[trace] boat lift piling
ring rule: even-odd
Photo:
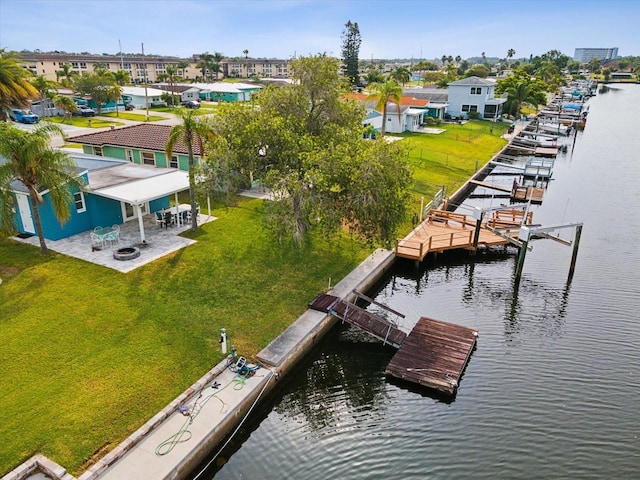
[[[518,239],[521,243],[520,250],[517,262],[515,278],[515,283],[516,289],[519,284],[521,277],[525,258],[528,248],[528,244],[532,236],[538,236],[556,241],[565,245],[569,246],[573,245],[573,249],[568,279],[568,283],[572,280],[575,269],[583,222],[559,225],[544,227],[540,226],[536,227],[526,226],[521,227],[518,235]],[[568,228],[575,228],[575,235],[572,242],[563,239],[549,233],[554,231]]]

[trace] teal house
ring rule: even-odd
[[[141,218],[167,208],[170,204],[170,197],[189,188],[188,173],[170,168],[158,168],[141,165],[133,165],[125,161],[78,153],[71,153],[77,176],[82,178],[85,188],[72,191],[72,203],[70,207],[71,217],[62,225],[55,215],[47,187],[40,191],[44,202],[36,206],[39,214],[45,239],[58,240],[102,226],[118,225],[131,221],[139,222]],[[10,185],[15,201],[13,222],[18,233],[22,235],[32,235],[36,234],[33,212],[27,187],[15,179]],[[140,236],[144,241],[144,231],[141,224]],[[0,163],[5,160],[0,156]]]
[[[82,144],[83,153],[123,160],[134,164],[147,165],[164,168],[174,168],[188,172],[188,153],[185,143],[179,142],[175,145],[172,157],[168,159],[165,153],[165,146],[172,126],[160,125],[146,123],[122,127],[104,131],[71,137],[67,140],[72,142]],[[192,145],[196,164],[202,155],[201,146],[197,142]]]
[[[218,102],[247,102],[251,100],[253,95],[261,89],[262,86],[242,83],[217,82],[215,83],[198,83],[190,84],[188,89],[181,92],[181,101],[195,100]]]

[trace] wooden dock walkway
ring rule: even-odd
[[[375,337],[398,348],[386,369],[385,374],[403,380],[416,383],[425,387],[450,395],[455,395],[461,377],[476,343],[477,331],[469,328],[425,317],[421,317],[408,335],[400,330],[391,322],[338,297],[328,294],[320,294],[308,305],[311,309],[331,314]],[[399,316],[405,316],[355,290],[356,296]]]
[[[469,328],[424,317],[422,316],[386,368],[385,374],[404,380],[419,384],[451,395],[455,394],[461,377],[476,344],[477,338],[477,331]]]
[[[343,321],[356,327],[386,343],[399,348],[407,337],[406,333],[398,329],[396,324],[384,318],[346,301],[334,296],[326,294],[321,294],[309,304],[309,308],[329,313]],[[386,309],[400,316],[405,316],[386,307]],[[377,305],[384,307],[371,299],[367,299]],[[360,298],[365,296],[356,291]]]
[[[432,210],[427,218],[404,238],[396,242],[395,255],[398,257],[421,261],[430,253],[441,253],[448,250],[461,249],[474,250],[473,244],[476,221],[463,214],[439,210]],[[480,228],[478,240],[478,245],[489,246],[506,245],[509,240],[485,228]],[[517,231],[513,234],[517,236]]]
[[[514,201],[526,202],[530,201],[533,203],[542,203],[544,192],[544,188],[533,186],[518,185],[515,181],[511,188],[482,181],[471,180],[469,183],[482,187],[491,189],[507,193],[509,193],[509,197]]]

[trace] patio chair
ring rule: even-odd
[[[156,212],[155,211],[155,215],[156,225],[159,225],[162,229],[163,225],[166,229],[167,226],[164,213],[160,211]]]
[[[167,227],[175,224],[175,220],[174,215],[172,212],[166,212],[165,214],[164,212],[164,217],[165,227]]]
[[[112,244],[118,245],[120,241],[120,229],[119,225],[115,224],[111,227],[111,231],[107,234],[107,241]]]
[[[92,251],[98,250],[102,250],[104,247],[103,241],[101,237],[97,234],[94,232],[90,232],[90,236],[92,243]]]

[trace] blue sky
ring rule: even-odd
[[[514,48],[517,58],[542,54],[554,48],[571,57],[577,47],[618,47],[620,55],[640,55],[640,0],[306,0],[0,0],[0,47],[9,50],[28,50],[104,53],[117,54],[120,40],[124,52],[140,52],[142,42],[146,53],[187,57],[195,53],[218,51],[229,57],[241,56],[246,48],[250,57],[286,58],[319,53],[340,56],[342,31],[347,20],[358,23],[362,39],[359,58],[440,58],[443,54],[468,58],[485,52],[487,57],[505,57],[508,49]]]

